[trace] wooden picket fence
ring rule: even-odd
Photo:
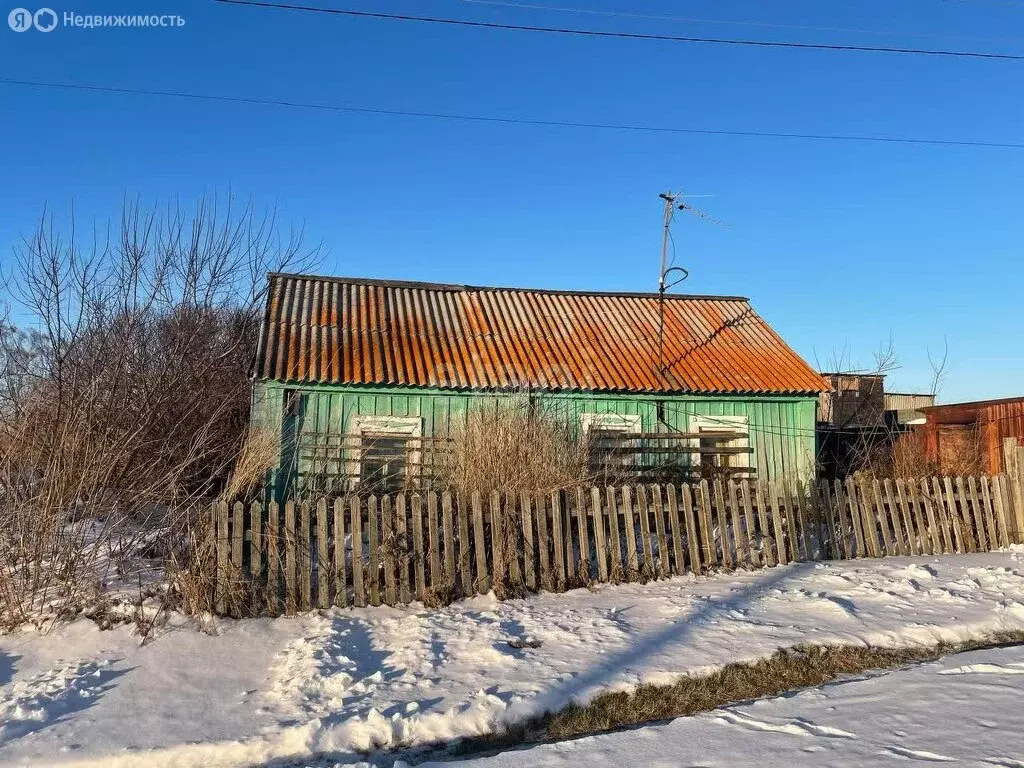
[[[641,485],[582,489],[545,494],[474,494],[466,500],[447,493],[408,493],[267,505],[217,504],[212,509],[216,564],[216,610],[237,615],[290,614],[316,607],[405,604],[418,599],[432,606],[513,583],[531,591],[559,591],[588,583],[642,581],[718,569],[767,567],[797,561],[985,551],[1024,541],[1024,505],[1012,502],[1019,495],[1004,475],[993,477],[801,483],[794,481],[706,480],[690,485]]]

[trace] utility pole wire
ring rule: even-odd
[[[950,35],[917,31],[897,31],[855,27],[835,27],[792,24],[751,20],[738,20],[697,17],[646,14],[642,13],[518,2],[510,0],[461,0],[465,3],[477,5],[505,7],[538,11],[573,13],[604,17],[611,17],[693,24],[714,25],[726,25],[734,27],[755,27],[779,30],[789,30],[882,36],[891,38],[904,37],[939,40],[954,40],[989,43],[996,42],[1020,42],[1019,38],[1006,36],[1002,37],[990,37],[959,35]]]
[[[418,22],[445,25],[594,37],[672,42],[813,50],[905,54],[947,57],[1023,61],[1024,55],[1001,53],[877,46],[810,43],[665,35],[512,24],[447,18],[317,7],[296,4],[267,2],[263,0],[214,0],[219,3],[297,11],[314,12],[353,17]]]
[[[673,134],[857,142],[955,147],[1010,149],[1024,149],[1023,143],[964,140],[950,140],[876,135],[822,134],[698,128],[537,119],[392,109],[224,95],[88,84],[0,78],[0,84],[48,89],[63,89],[89,92],[139,95],[281,107],[362,114],[498,124]]]

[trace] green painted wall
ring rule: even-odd
[[[749,460],[760,478],[795,476],[805,479],[813,476],[817,396],[768,396],[628,395],[572,392],[568,393],[537,393],[532,396],[546,408],[552,409],[573,424],[579,424],[581,414],[589,412],[641,415],[643,431],[688,431],[690,414],[713,416],[726,415],[747,416],[753,453]],[[452,425],[464,417],[469,408],[483,407],[499,398],[501,394],[430,389],[336,386],[292,386],[278,381],[257,381],[254,387],[253,422],[279,436],[293,433],[295,418],[301,419],[301,431],[348,433],[353,415],[410,416],[422,417],[424,436],[448,434]],[[284,414],[285,390],[301,394],[302,411],[295,417]],[[282,465],[287,467],[287,442],[282,447]],[[273,480],[276,485],[282,480],[276,471]],[[659,402],[664,422],[659,424]]]

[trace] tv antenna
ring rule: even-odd
[[[702,219],[720,226],[724,226],[720,221],[687,203],[682,192],[676,193],[669,191],[658,195],[664,202],[663,238],[661,253],[661,262],[658,285],[659,329],[659,367],[662,377],[666,372],[664,357],[664,304],[666,292],[688,278],[690,272],[681,266],[675,266],[675,247],[671,232],[671,225],[677,210],[688,212]],[[672,262],[668,262],[668,252],[671,241],[673,252]],[[684,195],[689,198],[702,197],[714,197],[714,195]],[[676,279],[670,281],[670,275],[679,275]]]

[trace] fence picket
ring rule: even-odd
[[[895,483],[896,496],[899,505],[904,511],[904,518],[909,532],[908,539],[912,554],[926,554],[928,550],[928,543],[924,524],[919,507],[902,478],[896,478]]]
[[[996,490],[1005,522],[1005,529],[1009,544],[1016,543],[1024,538],[1024,532],[1015,529],[1016,517],[1013,511],[1013,492],[1010,488],[1012,481],[1006,474],[1001,473],[994,479],[998,480]]]
[[[524,578],[526,586],[532,590],[537,590],[537,582],[535,566],[535,548],[533,534],[532,511],[532,502],[529,493],[523,492],[521,496],[521,511],[523,538]],[[595,524],[601,522],[595,518]],[[602,580],[607,579],[606,574]]]
[[[564,589],[566,577],[564,556],[565,552],[563,540],[563,512],[561,506],[561,494],[557,491],[550,494],[551,512],[551,527],[553,562],[553,589],[560,591]]]
[[[635,527],[635,519],[633,507],[631,489],[626,485],[621,487],[622,506],[627,554],[626,567],[627,580],[634,580],[639,572]]]
[[[230,582],[230,568],[229,563],[230,545],[228,519],[229,509],[226,502],[215,502],[211,508],[213,520],[214,538],[217,564],[216,573],[215,596],[215,607],[218,613],[224,613],[226,609],[226,597],[228,586]]]
[[[879,527],[874,509],[875,503],[867,480],[862,480],[858,485],[859,494],[858,499],[859,512],[865,540],[866,550],[869,557],[880,557],[885,555],[879,537]]]
[[[840,533],[837,518],[837,511],[826,480],[822,480],[816,484],[812,480],[810,483],[819,508],[824,517],[828,543],[827,547],[823,547],[822,556],[832,559],[837,559],[841,557],[839,543]]]
[[[793,563],[801,560],[799,544],[797,533],[795,510],[791,483],[786,479],[782,479],[780,483],[781,499],[785,509],[784,520],[786,528],[787,550],[788,559]]]
[[[245,518],[245,506],[240,502],[235,502],[232,507],[231,518],[231,552],[230,559],[233,573],[240,575],[243,567],[243,550],[245,526],[244,522]]]
[[[458,524],[458,564],[461,586],[461,593],[465,596],[471,596],[477,592],[472,578],[472,544],[469,531],[471,514],[470,503],[462,493],[457,496],[456,513]],[[536,589],[536,583],[531,588]]]
[[[960,525],[956,518],[956,498],[953,494],[953,483],[951,478],[943,476],[942,481],[942,488],[939,496],[942,501],[942,514],[949,526],[950,536],[950,552],[966,552]]]
[[[279,518],[280,510],[277,501],[272,501],[268,504],[265,531],[267,554],[267,575],[266,582],[267,586],[266,595],[268,613],[273,616],[279,615],[280,610],[279,591],[279,580],[281,565],[279,530]]]
[[[724,568],[733,569],[734,561],[730,535],[729,514],[725,499],[724,488],[724,481],[719,477],[713,481],[713,491],[718,522],[720,549],[721,547],[721,561]]]
[[[789,560],[783,522],[780,507],[780,501],[778,485],[774,479],[765,484],[765,490],[769,507],[769,514],[776,543],[777,556],[779,564],[787,564]]]
[[[685,557],[683,552],[682,531],[679,516],[677,492],[673,484],[668,484],[666,488],[669,532],[672,542],[673,558],[673,574],[680,575],[685,574]]]
[[[501,497],[499,491],[495,490],[491,493],[489,502],[490,518],[490,526],[492,557],[492,569],[491,582],[493,587],[497,587],[503,583],[506,565],[503,547],[503,516],[501,506]]]
[[[652,507],[655,517],[655,527],[658,544],[658,566],[657,577],[662,578],[666,577],[671,573],[669,562],[669,551],[667,541],[665,519],[662,495],[662,489],[660,485],[651,485]]]
[[[880,498],[880,509],[887,510],[887,514],[883,514],[883,519],[891,520],[892,542],[895,554],[903,555],[910,554],[907,536],[901,520],[901,515],[896,506],[892,490],[892,484],[889,478],[885,478],[882,483],[883,494]]]
[[[430,588],[437,589],[443,584],[440,554],[441,543],[439,535],[438,520],[438,503],[436,491],[429,491],[427,495],[427,537],[429,552],[430,567],[429,574],[429,582]]]
[[[942,534],[935,511],[932,505],[931,492],[926,479],[921,479],[918,484],[912,481],[909,484],[911,496],[923,507],[925,521],[930,547],[927,551],[931,554],[941,554],[943,550]]]
[[[906,535],[906,541],[912,555],[923,554],[921,533],[922,529],[919,519],[920,513],[907,503],[906,495],[903,486],[903,480],[898,477],[893,481],[896,487],[896,502],[901,510],[900,518],[903,522],[903,530]]]
[[[732,538],[734,546],[734,562],[737,568],[745,562],[749,565],[749,550],[743,530],[741,519],[741,512],[738,501],[738,490],[734,480],[730,477],[726,483],[726,487],[728,502],[731,518]]]
[[[968,552],[977,552],[975,532],[973,530],[974,526],[972,522],[969,498],[967,494],[962,476],[957,476],[954,481],[955,494],[956,500],[957,519],[960,524],[965,546]]]
[[[648,498],[647,489],[642,485],[637,485],[636,490],[637,511],[640,519],[641,543],[643,558],[641,572],[647,578],[653,578],[656,572],[653,555],[653,550],[651,539]]]
[[[881,484],[877,479],[873,479],[871,483],[873,516],[880,534],[884,553],[889,556],[899,555],[898,537],[894,538],[893,529],[890,522],[889,516],[886,511],[885,501]]]
[[[989,491],[989,477],[981,474],[978,478],[971,480],[976,480],[977,494],[980,505],[980,511],[986,531],[987,550],[998,548],[999,533],[991,497]]]
[[[516,495],[510,492],[505,495],[505,500],[503,526],[504,539],[502,544],[504,556],[509,568],[511,582],[517,586],[523,584],[523,568],[525,564],[520,564],[521,557],[525,561],[525,547],[519,545],[522,529],[521,515],[517,508]]]
[[[621,537],[619,529],[619,521],[620,517],[618,508],[617,495],[614,488],[607,485],[605,489],[606,502],[605,506],[607,526],[606,540],[608,544],[611,558],[611,579],[615,584],[623,579],[623,566],[621,542]]]
[[[330,606],[330,568],[327,511],[326,499],[318,499],[316,506],[317,582],[317,607],[324,610]]]
[[[381,532],[384,573],[385,599],[388,605],[395,605],[398,598],[398,590],[396,582],[395,563],[395,554],[396,550],[392,506],[392,498],[384,495],[381,505]]]
[[[562,522],[561,526],[564,539],[565,555],[565,563],[563,588],[567,588],[576,572],[574,560],[573,535],[571,504],[568,493],[558,492]]]
[[[446,491],[442,495],[442,532],[444,544],[444,575],[446,584],[454,590],[455,584],[455,539],[453,522],[452,499],[450,492]]]
[[[1003,490],[1001,486],[1002,482],[1005,478],[1002,474],[990,478],[991,492],[991,498],[998,529],[999,533],[999,543],[1001,547],[1008,547],[1012,541],[1008,526],[1008,517],[1006,513],[1006,507],[1004,500]]]
[[[395,563],[397,570],[397,581],[399,593],[399,600],[403,605],[411,602],[411,591],[409,573],[409,534],[407,520],[407,500],[405,492],[396,493],[394,509],[395,517],[394,539],[395,545]]]
[[[986,516],[981,506],[977,492],[977,486],[974,476],[967,477],[967,491],[973,512],[974,534],[979,551],[987,551],[989,541],[993,540],[986,529]]]
[[[951,553],[958,551],[956,535],[952,525],[952,518],[947,507],[947,502],[944,497],[943,484],[938,477],[933,477],[931,501],[942,533],[944,552]]]
[[[587,530],[587,521],[585,495],[583,488],[576,488],[576,516],[578,532],[578,541],[580,556],[578,571],[576,575],[585,583],[591,578],[589,543],[589,536]]]
[[[297,594],[296,547],[296,511],[294,502],[288,501],[285,506],[285,585],[286,613],[292,616],[298,608]]]
[[[380,582],[380,535],[381,525],[380,527],[378,500],[375,495],[370,495],[368,502],[368,530],[369,546],[368,550],[369,556],[368,570],[370,587],[370,601],[373,606],[381,605]]]
[[[486,558],[486,542],[482,501],[479,491],[474,491],[472,497],[473,530],[476,565],[476,591],[480,594],[486,594],[490,588],[490,581]]]
[[[552,577],[550,565],[550,556],[548,530],[548,513],[545,494],[537,494],[535,500],[535,507],[537,548],[540,574],[539,581],[540,588],[550,592],[552,588]]]
[[[697,491],[698,495],[698,512],[702,551],[702,557],[705,567],[712,567],[717,566],[719,562],[715,545],[714,526],[711,508],[709,485],[707,479],[702,479],[698,485]]]
[[[345,511],[343,498],[336,498],[334,504],[334,519],[333,523],[334,533],[333,545],[334,560],[335,592],[334,605],[344,607],[348,605],[347,592],[347,574],[345,540],[345,524],[344,519]]]
[[[352,552],[351,563],[353,590],[353,604],[358,607],[366,606],[366,597],[364,589],[364,571],[362,537],[362,506],[360,497],[353,495],[350,501],[350,522],[351,548]]]
[[[693,574],[700,574],[703,570],[703,565],[701,561],[700,544],[698,537],[691,488],[689,484],[682,484],[681,489],[681,501],[690,561],[690,569]]]
[[[258,502],[254,502],[250,508],[250,527],[248,532],[249,548],[249,567],[250,577],[257,583],[262,582],[262,552],[264,544],[262,533],[262,524],[263,516],[262,505]]]
[[[835,511],[838,528],[838,545],[839,557],[845,559],[851,558],[851,526],[843,484],[836,478],[832,484],[830,495],[835,501]]]
[[[414,494],[411,501],[411,520],[413,555],[413,565],[415,580],[414,588],[416,597],[422,601],[426,601],[427,595],[426,569],[423,534],[423,518],[422,499],[419,494]]]
[[[752,507],[749,480],[745,478],[741,480],[740,490],[744,513],[746,542],[751,567],[759,568],[761,560],[759,546],[759,542],[756,536],[755,514]]]
[[[605,529],[603,521],[601,496],[600,489],[596,486],[591,488],[592,514],[592,522],[594,533],[595,556],[597,561],[598,577],[600,581],[608,581],[608,561],[604,535]]]
[[[771,538],[771,531],[768,520],[768,511],[765,499],[765,480],[755,482],[755,495],[760,536],[760,541],[763,558],[767,567],[773,567],[777,562]]]

